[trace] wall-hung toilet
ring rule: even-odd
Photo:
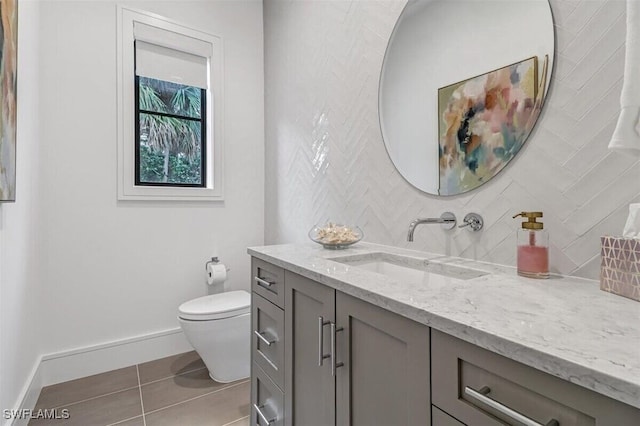
[[[179,312],[178,319],[187,339],[191,344],[204,362],[212,379],[218,382],[226,383],[249,377],[250,370],[250,294],[245,291],[231,291],[202,297],[188,301],[179,306]]]

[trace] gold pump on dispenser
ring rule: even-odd
[[[518,275],[530,278],[540,278],[544,279],[549,278],[548,232],[543,229],[543,223],[537,221],[537,219],[543,217],[543,212],[521,212],[512,217],[522,217],[528,220],[522,223],[522,227],[517,234],[517,267]]]

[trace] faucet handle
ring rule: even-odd
[[[459,228],[470,227],[471,230],[475,232],[480,231],[483,227],[484,222],[482,218],[479,214],[473,213],[469,213],[464,217],[463,221],[463,225],[458,226]]]

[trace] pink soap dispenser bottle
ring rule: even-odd
[[[535,220],[544,216],[542,212],[522,212],[512,217],[515,218],[519,216],[528,219],[522,225],[522,229],[518,230],[517,237],[517,269],[518,275],[530,278],[544,279],[549,278],[549,252],[548,248],[549,238],[548,233],[543,228],[543,224]]]

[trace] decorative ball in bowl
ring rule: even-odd
[[[364,235],[362,230],[358,227],[339,224],[330,222],[324,225],[315,225],[309,232],[309,236],[311,240],[321,245],[327,249],[344,249],[356,243],[362,239]]]

